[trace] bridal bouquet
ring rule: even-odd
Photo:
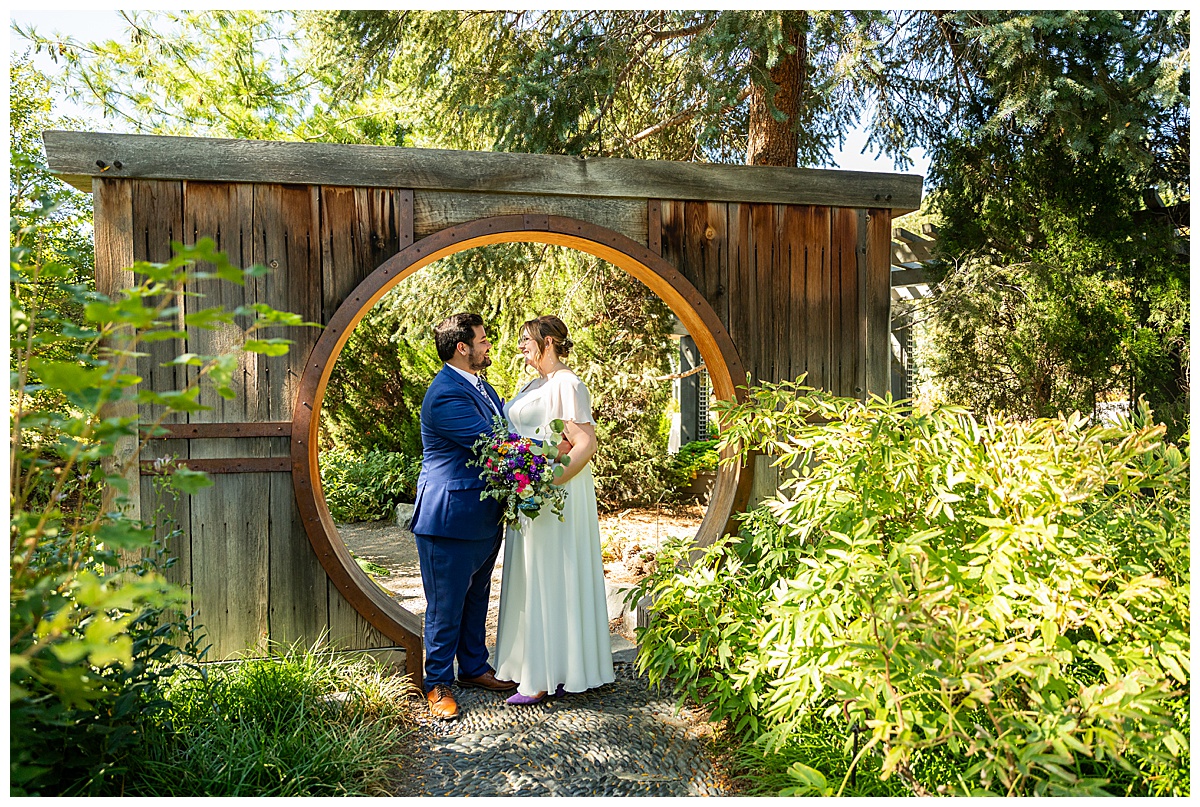
[[[493,434],[480,436],[473,448],[477,456],[469,464],[483,468],[479,476],[488,483],[480,498],[494,498],[504,503],[504,517],[507,524],[517,526],[521,514],[535,519],[547,503],[561,521],[566,495],[565,488],[552,484],[552,480],[562,475],[569,458],[559,454],[557,447],[561,440],[564,427],[563,420],[553,420],[549,426],[549,434],[541,445],[510,431],[504,419],[497,416],[493,424]]]

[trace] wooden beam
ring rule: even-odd
[[[156,440],[249,437],[291,437],[291,421],[285,422],[245,422],[166,424],[161,424],[159,428],[166,430],[165,434],[150,435],[149,439]]]
[[[249,457],[239,458],[180,459],[164,463],[154,460],[140,460],[141,473],[147,475],[167,474],[177,467],[185,467],[191,470],[214,474],[247,473],[270,473],[283,472],[290,473],[292,469],[291,459],[287,457]]]
[[[477,152],[320,143],[282,142],[61,131],[43,133],[50,170],[80,190],[90,190],[93,177],[178,179],[220,182],[322,184],[346,186],[647,199],[689,199],[711,201],[776,203],[888,209],[898,215],[920,207],[923,178],[917,175],[829,170],[492,152]]]
[[[892,270],[890,276],[890,282],[892,288],[922,285],[933,285],[934,281],[931,280],[926,270],[922,269],[905,269],[903,270]]]

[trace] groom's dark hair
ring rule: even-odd
[[[474,337],[474,329],[485,324],[480,314],[463,312],[452,315],[434,326],[434,336],[437,353],[441,361],[448,362],[454,355],[458,343],[472,344]]]

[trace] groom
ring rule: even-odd
[[[482,433],[491,433],[493,417],[501,413],[503,403],[493,388],[477,374],[490,365],[490,344],[480,315],[460,312],[442,321],[434,329],[436,350],[444,365],[427,390],[421,409],[421,432],[424,454],[418,481],[412,527],[416,540],[427,607],[425,618],[425,689],[432,716],[445,720],[458,717],[458,707],[450,688],[454,678],[454,661],[457,656],[459,684],[497,691],[513,690],[518,684],[497,679],[488,663],[486,623],[491,577],[502,539],[502,504],[494,499],[479,500],[485,486],[477,469],[466,465],[475,456],[471,448]]]

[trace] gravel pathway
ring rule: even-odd
[[[509,706],[504,700],[510,693],[498,694],[475,688],[453,688],[461,712],[457,721],[432,720],[423,699],[412,700],[412,715],[417,728],[396,781],[397,796],[713,796],[733,795],[708,747],[714,729],[702,711],[686,706],[676,709],[676,700],[668,691],[651,688],[645,678],[637,675],[633,661],[636,650],[625,636],[612,632],[616,681],[593,690],[523,707]],[[339,526],[344,542],[360,557],[387,567],[391,574],[377,578],[407,609],[421,615],[425,606],[412,534],[385,522]],[[488,631],[489,645],[494,647],[500,564],[494,576]]]
[[[631,661],[615,661],[616,681],[594,690],[523,707],[508,706],[504,695],[473,688],[454,687],[462,716],[453,721],[432,720],[423,703],[413,709],[418,728],[412,757],[399,782],[396,796],[689,796],[730,795],[707,749],[711,728],[703,714],[688,709],[676,710],[675,701],[667,692],[650,688],[644,678],[637,676]]]

